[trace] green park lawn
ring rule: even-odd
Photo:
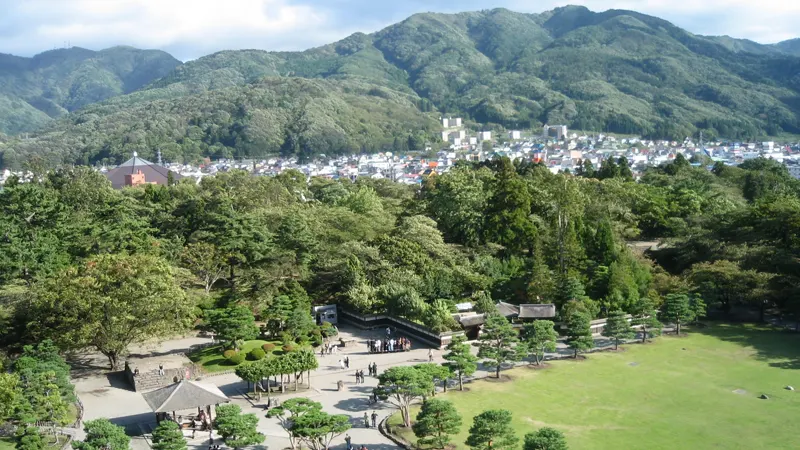
[[[465,419],[460,434],[453,439],[458,448],[463,448],[473,416],[487,409],[507,409],[513,412],[515,429],[520,437],[543,426],[555,427],[565,433],[571,450],[596,449],[798,449],[797,422],[800,417],[800,391],[788,391],[783,388],[791,384],[800,390],[800,335],[748,325],[715,324],[691,331],[687,337],[664,336],[647,345],[628,345],[623,352],[591,354],[584,361],[557,361],[544,371],[520,368],[506,372],[512,382],[478,381],[470,383],[468,392],[452,391],[439,397],[451,400]],[[413,440],[413,433],[398,426],[394,426],[406,439]],[[389,420],[392,425],[400,423],[396,415]],[[769,400],[759,399],[760,394],[768,394]]]
[[[0,450],[13,450],[15,447],[14,441],[12,438],[8,437],[0,437]]]
[[[188,357],[191,361],[200,366],[208,373],[214,373],[234,369],[235,366],[227,362],[223,355],[223,351],[222,346],[213,346],[204,348],[189,354]],[[260,347],[269,341],[259,340],[245,341],[245,343],[240,351],[247,353],[256,347]],[[272,342],[276,345],[276,349],[280,349],[281,344],[278,342]]]

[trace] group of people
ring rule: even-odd
[[[351,440],[353,439],[348,435],[347,434],[345,438],[346,446],[346,450],[369,450],[366,446],[362,444],[363,445],[359,448],[353,446]]]
[[[323,356],[327,354],[329,355],[338,353],[338,345],[335,344],[330,342],[325,342],[324,344],[320,346],[320,355]]]
[[[355,373],[356,380],[356,384],[361,384],[365,382],[363,370],[357,370]]]
[[[345,358],[339,360],[339,365],[344,371],[344,369],[348,369],[350,367],[350,363],[349,356],[345,356]]]
[[[377,422],[378,414],[374,410],[371,415],[371,427],[373,428],[377,428]],[[367,412],[364,412],[364,420],[365,426],[366,428],[370,428],[370,417]]]
[[[382,340],[378,339],[374,340],[369,340],[368,343],[370,353],[385,353],[390,352],[411,351],[411,343],[409,339],[400,337],[402,338],[387,338]]]

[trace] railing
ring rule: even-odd
[[[381,314],[362,315],[340,308],[339,310],[341,319],[352,324],[365,329],[391,326],[398,329],[420,341],[440,348],[445,346],[451,341],[454,336],[464,335],[464,331],[457,331],[437,333],[424,326],[400,317],[394,317]]]

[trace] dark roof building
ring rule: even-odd
[[[146,184],[151,184],[168,185],[171,173],[172,180],[176,181],[180,179],[180,175],[162,166],[150,162],[139,157],[135,152],[133,157],[124,163],[113,169],[107,172],[106,177],[111,181],[113,188],[118,189],[129,186],[136,186]]]
[[[519,307],[519,312],[518,319],[550,319],[556,317],[556,308],[554,304],[521,304]]]
[[[514,319],[519,315],[520,311],[519,306],[500,301],[495,306],[499,314],[509,319]]]

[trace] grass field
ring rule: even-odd
[[[0,450],[13,450],[15,447],[14,441],[12,438],[6,437],[0,437]]]
[[[221,346],[214,346],[205,348],[187,355],[191,361],[201,366],[207,373],[212,373],[235,369],[234,365],[229,364],[223,356],[223,351]],[[252,340],[245,342],[240,351],[247,353],[257,347],[259,347],[268,342],[263,340]],[[276,348],[280,348],[281,344],[275,341]]]
[[[565,432],[571,450],[596,449],[798,449],[797,423],[800,418],[800,391],[783,390],[788,384],[800,389],[800,335],[751,326],[716,324],[697,330],[690,330],[687,337],[664,336],[647,345],[629,345],[624,352],[593,354],[584,361],[557,361],[545,370],[517,369],[505,373],[512,378],[513,382],[478,381],[469,385],[469,392],[451,392],[440,397],[453,401],[464,418],[461,433],[453,439],[458,448],[463,448],[472,417],[486,409],[501,408],[513,411],[515,429],[520,437],[543,426],[550,426]],[[411,432],[395,426],[406,439],[413,440]],[[758,399],[760,394],[768,394],[769,400]],[[396,414],[389,423],[400,423]]]

